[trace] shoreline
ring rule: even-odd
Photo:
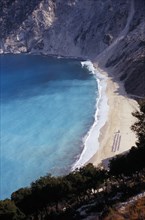
[[[118,81],[114,82],[108,75],[107,72],[106,72],[99,68],[98,67],[96,63],[93,63],[96,70],[100,72],[100,74],[106,77],[106,81],[107,85],[105,92],[106,96],[107,96],[109,109],[107,120],[106,119],[105,125],[102,126],[99,132],[99,147],[95,154],[87,161],[87,163],[91,163],[95,166],[103,165],[104,167],[108,168],[109,159],[117,155],[127,151],[133,146],[134,146],[137,139],[135,133],[131,130],[131,126],[135,123],[136,119],[132,114],[134,112],[139,109],[138,108],[138,104],[135,100],[130,98],[128,94],[126,92],[122,83]]]
[[[86,66],[86,67],[90,72],[90,74],[93,74],[97,83],[98,91],[97,89],[98,95],[96,92],[96,101],[95,108],[94,121],[92,125],[87,133],[83,139],[83,146],[84,146],[82,151],[78,159],[72,166],[72,170],[74,170],[83,166],[88,163],[88,162],[96,153],[99,149],[100,146],[99,141],[100,132],[101,128],[105,125],[108,115],[109,105],[108,107],[107,101],[107,97],[105,92],[107,84],[106,79],[107,79],[106,76],[102,75],[94,66],[92,62],[89,60],[82,62],[82,67]],[[104,107],[105,105],[105,109]]]
[[[95,76],[98,83],[99,98],[96,98],[96,111],[94,117],[94,122],[87,134],[84,138],[84,147],[78,159],[72,166],[72,170],[79,168],[89,163],[91,163],[97,167],[101,165],[107,169],[109,163],[109,159],[119,154],[124,153],[130,149],[133,145],[134,147],[137,140],[135,133],[131,130],[131,126],[136,122],[136,118],[131,114],[138,110],[138,103],[127,94],[125,90],[122,82],[118,81],[114,82],[112,78],[104,70],[100,69],[96,63],[95,63],[88,60],[84,62],[89,63],[93,66],[88,68]],[[103,119],[103,123],[101,123],[102,117]]]

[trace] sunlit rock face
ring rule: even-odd
[[[24,0],[1,0],[0,5],[0,24],[1,28],[0,39],[0,53],[22,53],[26,52],[33,53],[58,55],[89,58],[96,61],[103,68],[107,68],[109,73],[113,74],[115,80],[120,79],[125,82],[125,87],[128,93],[138,96],[144,96],[145,94],[145,38],[145,0],[140,0],[136,1],[130,0],[77,0]]]

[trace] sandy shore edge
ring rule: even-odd
[[[93,163],[94,166],[98,166],[102,161],[105,166],[109,166],[108,165],[109,158],[113,157],[116,155],[129,150],[132,146],[134,146],[137,139],[135,134],[131,129],[131,125],[133,125],[136,120],[136,118],[132,116],[132,112],[134,112],[139,109],[138,108],[138,103],[134,100],[130,98],[129,97],[125,91],[123,84],[120,82],[115,82],[108,76],[107,72],[106,72],[99,68],[98,67],[96,63],[93,63],[96,70],[100,72],[102,74],[106,76],[107,87],[106,88],[106,93],[108,100],[109,109],[107,121],[106,121],[105,125],[101,128],[99,138],[99,148],[95,154],[88,162],[89,163]]]

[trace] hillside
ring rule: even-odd
[[[23,52],[41,54],[51,54],[74,57],[81,57],[97,61],[101,68],[107,68],[107,72],[112,75],[114,80],[122,79],[125,83],[125,88],[129,94],[137,96],[144,96],[145,94],[145,38],[145,17],[144,13],[145,9],[145,4],[144,0],[135,1],[131,0],[104,0],[106,1],[98,0],[66,0],[59,1],[61,0],[26,0],[22,1],[18,0],[2,0],[0,3],[0,24],[1,28],[0,39],[0,53],[19,53]]]

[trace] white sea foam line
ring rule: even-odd
[[[72,171],[73,170],[82,166],[88,162],[91,158],[97,151],[99,147],[99,140],[100,130],[105,124],[107,120],[109,107],[107,103],[108,101],[106,94],[106,85],[107,87],[106,77],[99,73],[94,67],[92,62],[90,61],[83,61],[85,62],[81,62],[82,66],[83,67],[87,67],[91,74],[95,74],[96,79],[98,84],[98,88],[99,98],[97,96],[96,101],[96,110],[94,118],[94,122],[86,136],[84,138],[84,147],[82,152],[79,158],[72,167]]]

